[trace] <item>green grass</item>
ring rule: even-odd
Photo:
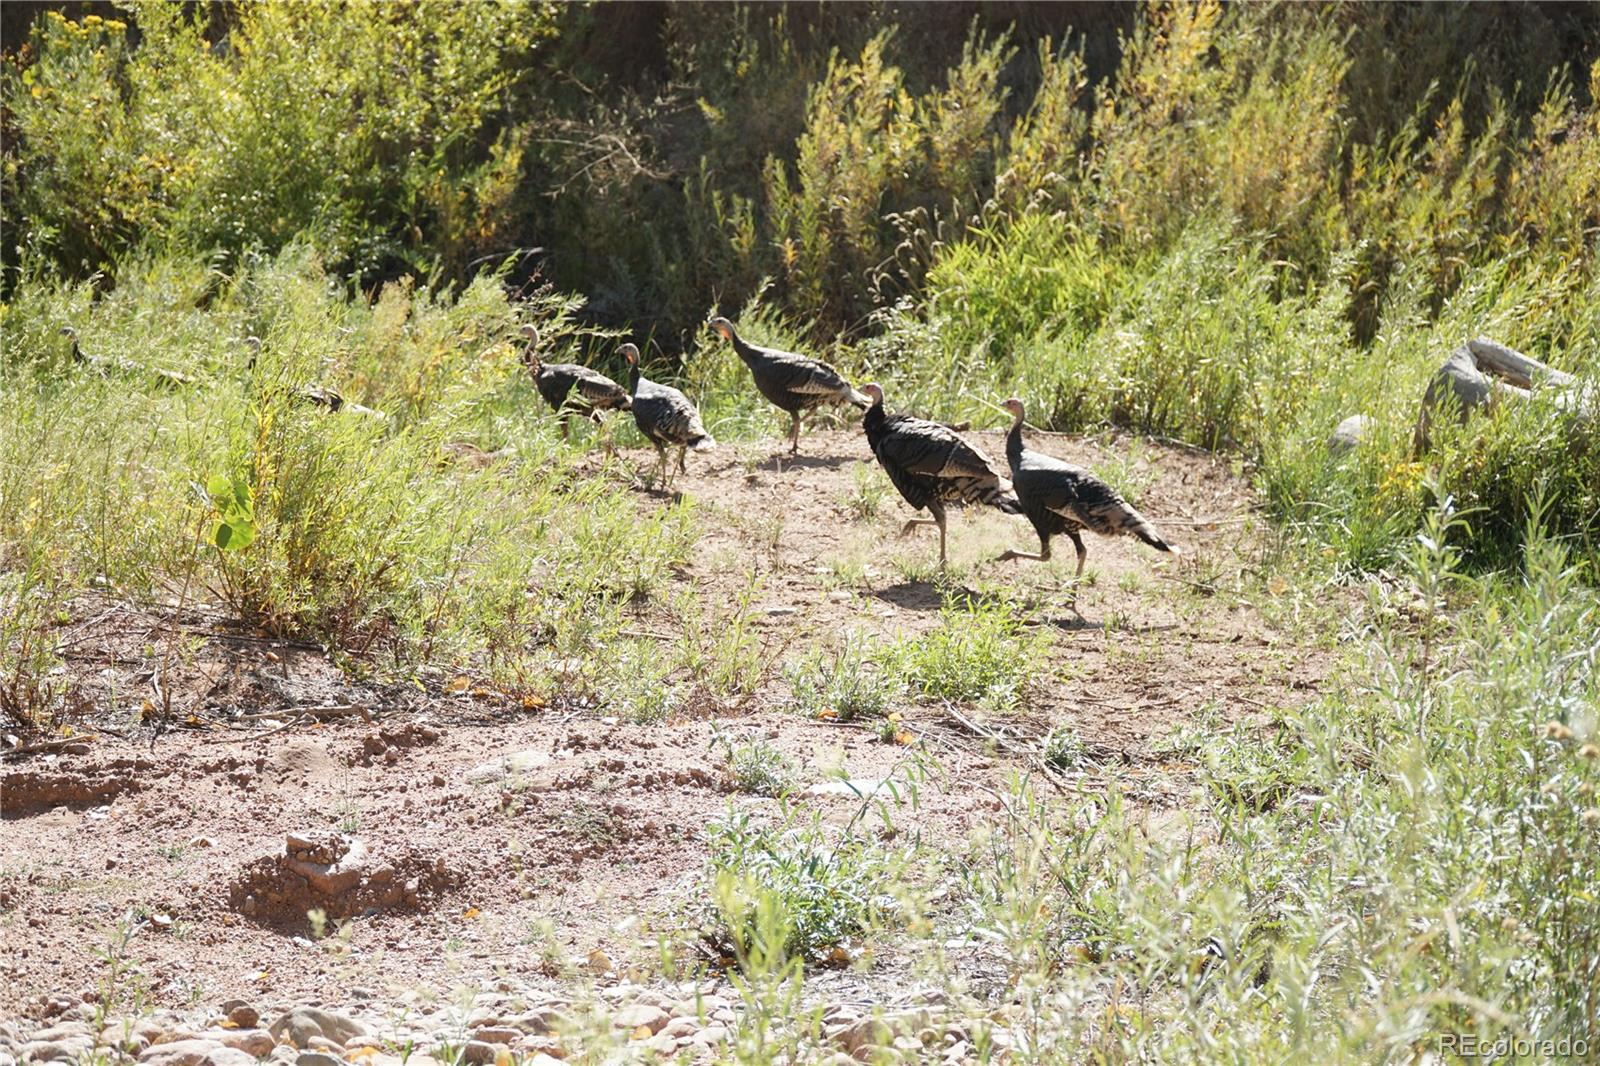
[[[889,671],[903,679],[912,692],[926,699],[978,703],[991,710],[1010,711],[1026,705],[1029,684],[1036,679],[1041,638],[1024,632],[1022,619],[1014,607],[1003,601],[950,599],[941,611],[939,627],[923,635],[902,638],[884,652]]]
[[[843,723],[886,716],[894,700],[903,690],[903,684],[893,672],[885,669],[884,650],[859,632],[852,630],[846,632],[837,647],[814,646],[788,664],[785,674],[798,707],[807,716],[832,715]]]
[[[719,730],[714,734],[712,747],[718,751],[731,779],[741,792],[768,797],[780,797],[794,790],[798,782],[799,770],[794,761],[770,744],[758,737],[752,736],[739,743]]]
[[[587,436],[566,448],[518,362],[516,326],[536,321],[549,351],[615,370],[616,322],[645,346],[651,375],[683,384],[717,435],[746,448],[785,427],[704,317],[729,307],[750,340],[811,352],[886,384],[892,408],[995,428],[994,401],[1019,394],[1040,428],[1169,438],[1223,454],[1260,491],[1266,542],[1246,581],[1203,559],[1180,612],[1189,628],[1248,594],[1277,622],[1339,584],[1370,593],[1307,608],[1302,636],[1340,660],[1319,700],[1244,727],[1208,711],[1151,750],[1181,760],[1196,802],[1152,817],[1085,761],[1075,733],[1049,733],[1044,758],[1084,775],[1088,798],[1064,799],[1020,779],[965,839],[931,839],[908,819],[899,855],[858,831],[734,816],[712,829],[702,924],[756,1008],[732,1055],[821,1059],[791,1028],[812,964],[842,944],[889,943],[982,1025],[953,937],[981,945],[984,971],[1002,973],[1026,1058],[1042,1061],[1400,1061],[1436,1050],[1446,1033],[1596,1040],[1600,744],[1600,428],[1543,397],[1439,430],[1427,455],[1411,449],[1418,401],[1430,373],[1465,338],[1485,333],[1595,385],[1600,337],[1600,40],[1544,9],[1314,8],[1196,3],[1129,12],[1105,81],[1090,85],[1091,41],[1061,46],[1037,26],[887,24],[883,8],[848,6],[811,22],[736,6],[664,12],[660,69],[612,71],[578,42],[605,13],[581,4],[521,13],[488,5],[422,7],[400,28],[359,8],[252,8],[217,42],[189,9],[139,7],[138,29],[47,13],[1,75],[7,112],[0,376],[0,717],[19,733],[54,729],[73,702],[58,667],[78,596],[213,604],[274,635],[320,642],[351,677],[427,684],[466,670],[507,692],[652,724],[744,707],[784,657],[793,700],[807,714],[884,723],[901,697],[1026,712],[1044,638],[1004,598],[946,603],[932,631],[876,643],[857,633],[793,648],[763,642],[751,610],[792,529],[731,516],[752,561],[741,589],[721,603],[679,577],[710,516],[687,504],[640,509],[615,466],[580,476]],[[741,789],[782,796],[798,771],[756,741],[724,752]],[[892,497],[875,466],[854,468],[841,520],[872,520]],[[1132,443],[1100,471],[1160,522]],[[330,415],[295,398],[312,381],[388,416]],[[1110,669],[1144,662],[1121,614],[1102,634]],[[1350,413],[1374,420],[1359,449],[1330,455],[1326,436]],[[67,323],[90,352],[146,369],[104,373],[68,360]],[[909,581],[934,578],[926,545],[884,559]],[[527,246],[549,244],[553,286],[529,283]],[[616,828],[574,807],[566,831],[608,841]],[[350,121],[327,121],[323,97],[361,99]],[[863,564],[828,560],[840,585],[860,584]],[[146,653],[182,654],[176,634],[152,634]],[[193,379],[164,389],[153,368]],[[105,957],[115,983],[125,942]]]
[[[514,310],[491,277],[449,299],[405,285],[389,285],[371,305],[332,287],[313,256],[298,247],[227,277],[165,263],[89,307],[80,287],[27,282],[6,307],[7,355],[0,399],[14,432],[0,440],[0,514],[6,612],[0,686],[10,718],[49,720],[65,695],[50,688],[51,634],[64,599],[87,587],[131,598],[170,597],[217,603],[275,635],[324,642],[352,673],[408,671],[418,664],[471,657],[504,685],[540,690],[550,664],[619,640],[621,606],[654,594],[693,536],[693,513],[676,507],[643,516],[607,479],[577,480],[520,368],[509,338],[519,313],[539,317],[554,338],[571,335],[570,302],[545,298]],[[74,321],[88,352],[181,369],[196,380],[178,392],[72,365],[54,326]],[[318,381],[389,415],[386,419],[327,413],[294,395],[306,381]],[[176,295],[204,282],[214,287],[205,313],[172,301]],[[223,522],[247,523],[254,540],[217,547]],[[264,336],[261,358],[250,368],[237,339],[249,330]],[[462,444],[504,456],[487,464],[462,461]],[[204,487],[208,482],[229,486],[227,513]]]
[[[712,902],[702,910],[700,935],[704,941],[727,956],[763,967],[780,968],[788,959],[821,961],[838,947],[860,937],[891,918],[895,909],[890,889],[893,872],[889,854],[848,830],[841,839],[831,839],[819,822],[768,827],[757,824],[745,813],[731,811],[727,819],[710,827],[710,855],[705,874]]]

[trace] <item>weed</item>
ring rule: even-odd
[[[718,728],[713,731],[712,747],[719,751],[729,774],[741,792],[772,797],[783,796],[794,789],[797,778],[797,769],[793,761],[771,745],[757,737],[750,737],[739,743]]]
[[[939,627],[922,636],[903,638],[884,652],[887,671],[903,679],[913,691],[927,698],[979,703],[992,710],[1011,711],[1026,703],[1027,687],[1042,636],[1026,633],[1022,619],[1008,602],[995,600],[951,600],[941,610]]]
[[[1078,769],[1086,762],[1088,755],[1087,745],[1080,735],[1071,727],[1061,726],[1050,731],[1044,739],[1042,750],[1046,763],[1059,770],[1068,771]]]
[[[580,801],[562,811],[556,820],[557,827],[567,836],[599,850],[608,850],[623,839],[626,831],[615,811],[604,803]]]
[[[682,706],[683,698],[680,688],[670,680],[671,666],[653,640],[622,641],[611,647],[604,670],[606,691],[611,705],[625,720],[638,724],[656,724],[670,719]]]
[[[710,855],[704,876],[714,903],[699,909],[702,939],[720,954],[744,960],[758,955],[767,959],[791,958],[820,961],[836,948],[889,919],[895,909],[887,889],[893,868],[886,854],[852,834],[830,843],[820,821],[777,828],[759,826],[745,812],[731,811],[727,818],[710,826]]]
[[[883,651],[857,631],[846,632],[840,645],[835,648],[815,647],[786,669],[786,678],[802,712],[810,716],[828,715],[845,722],[884,716],[903,688],[899,680],[876,659]]]
[[[864,521],[873,519],[878,515],[889,490],[885,476],[877,464],[857,463],[851,466],[851,487],[843,501],[846,508],[856,519]]]

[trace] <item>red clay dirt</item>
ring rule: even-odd
[[[952,579],[945,588],[925,579],[938,550],[933,536],[896,537],[909,511],[890,488],[873,518],[858,519],[847,501],[863,476],[852,469],[871,457],[858,431],[809,434],[799,460],[773,459],[777,442],[754,442],[695,457],[673,488],[694,503],[699,537],[674,580],[726,620],[743,608],[774,667],[750,700],[688,702],[681,717],[654,726],[621,723],[604,704],[533,706],[487,693],[349,681],[318,647],[269,640],[206,606],[135,605],[85,596],[62,626],[66,686],[77,709],[72,735],[5,754],[0,789],[0,1017],[47,991],[87,991],[105,978],[104,952],[126,914],[143,924],[126,951],[153,1003],[176,1006],[239,996],[265,1003],[399,994],[555,970],[554,954],[581,961],[600,948],[619,971],[651,965],[654,937],[677,931],[706,856],[705,826],[734,808],[775,816],[778,801],[736,792],[714,753],[714,728],[760,736],[800,765],[804,785],[836,773],[871,780],[903,771],[910,747],[879,741],[870,729],[807,718],[796,711],[777,664],[852,629],[883,640],[934,629],[946,594],[1009,595],[1029,605],[1049,644],[1035,665],[1027,709],[1008,715],[904,701],[904,728],[940,766],[895,826],[958,851],[971,829],[993,818],[1007,778],[1048,728],[1069,724],[1137,802],[1153,810],[1186,804],[1194,767],[1164,740],[1183,727],[1226,725],[1314,699],[1333,659],[1278,610],[1253,606],[1242,575],[1259,553],[1252,495],[1221,461],[1144,442],[1126,471],[1143,509],[1185,553],[1175,561],[1128,540],[1089,540],[1091,578],[1074,612],[1067,606],[1072,550],[1049,565],[991,562],[1004,546],[1037,547],[1027,523],[994,513],[957,515],[951,523]],[[1099,468],[1121,464],[1130,444],[1034,436],[1030,445]],[[790,802],[840,825],[860,812],[861,800],[845,795],[801,795]],[[890,979],[900,964],[886,948],[869,977],[840,973],[838,981]],[[671,640],[656,606],[639,604],[639,628]],[[641,511],[674,505],[671,496],[633,486]],[[323,911],[332,941],[313,939],[310,909]],[[624,461],[647,470],[655,455],[635,450]],[[977,434],[991,454],[1001,454],[997,434]]]

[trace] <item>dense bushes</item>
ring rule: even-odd
[[[498,4],[419,3],[404,5],[254,5],[237,8],[224,36],[208,40],[205,13],[169,4],[137,8],[137,43],[128,24],[91,15],[74,22],[53,11],[39,19],[27,49],[7,61],[5,85],[9,122],[6,167],[7,220],[34,262],[51,261],[74,273],[116,269],[124,255],[150,241],[187,252],[240,251],[259,245],[275,250],[302,235],[317,244],[342,271],[372,277],[436,258],[460,277],[465,252],[502,239],[503,203],[518,178],[518,139],[491,129],[535,44],[549,32],[550,15],[541,8]]]
[[[117,270],[124,252],[154,240],[189,253],[276,248],[308,236],[336,269],[373,282],[408,271],[463,282],[493,257],[539,246],[555,283],[591,296],[591,314],[680,332],[714,302],[741,304],[770,276],[778,299],[818,338],[869,329],[868,315],[919,289],[931,255],[981,216],[988,227],[1028,210],[1057,211],[1123,245],[1170,241],[1197,211],[1215,210],[1305,273],[1324,269],[1339,246],[1362,248],[1352,280],[1366,323],[1399,263],[1426,254],[1443,294],[1459,280],[1458,260],[1505,251],[1507,239],[1582,251],[1596,201],[1593,63],[1600,54],[1600,29],[1583,12],[1170,6],[1124,11],[688,5],[620,13],[581,6],[416,3],[401,5],[136,7],[123,22],[47,15],[5,65],[7,266],[48,261],[75,275]],[[1449,42],[1476,42],[1476,64],[1463,66]],[[1403,62],[1391,52],[1395,38],[1417,45]]]
[[[699,326],[710,307],[742,308],[758,335],[800,345],[836,340],[832,357],[849,370],[893,380],[893,402],[944,415],[987,417],[998,393],[1022,392],[1036,421],[1073,430],[1109,423],[1243,453],[1279,511],[1363,566],[1384,559],[1424,496],[1406,435],[1423,376],[1466,335],[1490,333],[1568,371],[1592,374],[1600,319],[1595,263],[1600,227],[1600,20],[1582,11],[1159,5],[1138,9],[1112,59],[1103,14],[1061,24],[1029,10],[690,5],[606,17],[601,8],[421,4],[133,9],[137,24],[47,14],[6,67],[6,290],[30,277],[107,275],[72,296],[85,307],[113,284],[139,286],[149,261],[214,256],[215,273],[194,283],[200,304],[257,248],[270,254],[303,236],[335,275],[359,278],[369,295],[408,270],[438,290],[508,262],[519,275],[536,263],[559,288],[585,295],[571,312],[633,329],[672,353],[712,341]],[[1563,529],[1594,539],[1592,427],[1554,437],[1512,418],[1484,424],[1474,443],[1440,451],[1442,481],[1491,510],[1476,528],[1509,550],[1533,472],[1571,486],[1552,513]],[[385,390],[384,405],[440,403],[434,384],[481,368],[439,337],[439,355],[413,379],[384,373],[385,335],[340,345],[357,387]],[[736,361],[722,346],[688,360],[688,372],[723,430],[763,425]],[[1374,444],[1340,465],[1326,461],[1319,442],[1350,413],[1376,418]]]

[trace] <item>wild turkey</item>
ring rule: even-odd
[[[1014,416],[1006,441],[1006,452],[1017,497],[1040,539],[1041,549],[1037,554],[1011,548],[999,556],[999,561],[1019,559],[1049,560],[1051,536],[1062,533],[1072,538],[1077,554],[1076,580],[1082,578],[1087,552],[1079,531],[1087,529],[1103,536],[1132,535],[1159,551],[1177,554],[1177,550],[1167,543],[1147,520],[1109,485],[1086,470],[1044,454],[1023,448],[1022,435],[1024,405],[1020,399],[1010,398],[1002,405]]]
[[[341,411],[379,419],[388,418],[383,412],[356,403],[348,403],[339,391],[316,383],[308,383],[297,388],[294,393],[298,399],[335,413]],[[249,335],[243,341],[250,351],[247,368],[254,368],[259,358],[262,342],[257,336]]]
[[[656,448],[661,461],[661,480],[664,487],[670,481],[666,447],[673,444],[678,448],[677,469],[686,473],[685,450],[706,451],[715,447],[715,441],[705,430],[698,410],[684,394],[675,388],[643,378],[639,368],[639,350],[628,342],[620,348],[630,365],[630,385],[631,409],[637,426]]]
[[[160,386],[176,389],[193,384],[193,378],[179,372],[159,368],[146,367],[127,359],[92,355],[82,351],[76,329],[69,325],[60,328],[60,334],[69,338],[72,344],[71,355],[74,362],[95,367],[103,373],[109,370],[132,376],[153,378]]]
[[[875,383],[864,385],[861,390],[871,401],[862,423],[874,454],[904,499],[916,510],[928,509],[932,519],[912,518],[903,527],[902,536],[919,525],[934,524],[940,529],[940,567],[946,566],[946,504],[964,505],[983,503],[1009,514],[1022,513],[1009,481],[996,472],[992,460],[946,425],[901,414],[885,414],[882,388]]]
[[[607,376],[581,365],[543,362],[536,352],[539,336],[535,327],[529,323],[521,328],[521,335],[529,340],[522,359],[535,378],[536,388],[552,409],[558,412],[563,440],[568,438],[570,416],[575,413],[602,425],[600,410],[627,410],[631,405],[631,399],[627,391]]]
[[[871,405],[870,399],[852,386],[831,365],[794,353],[752,345],[741,339],[728,319],[716,316],[709,323],[722,337],[732,343],[736,352],[752,373],[757,388],[771,403],[791,416],[791,454],[797,454],[802,412],[827,404],[833,405],[851,403],[864,410]]]

